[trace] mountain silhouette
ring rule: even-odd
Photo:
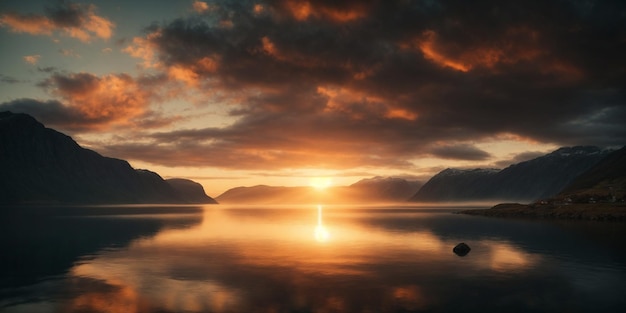
[[[70,137],[55,130],[46,127],[27,114],[19,114],[8,112],[0,112],[0,167],[2,175],[0,177],[0,204],[45,203],[107,204],[122,203],[195,203],[197,198],[187,199],[189,194],[171,186],[156,173],[146,170],[135,170],[127,161],[102,156],[96,152],[81,147]],[[214,203],[210,197],[206,203]]]
[[[364,179],[349,186],[341,186],[329,187],[323,190],[318,190],[312,187],[304,186],[290,187],[261,185],[248,187],[237,187],[228,190],[216,198],[221,203],[249,203],[298,204],[321,203],[329,204],[332,203],[377,203],[404,202],[419,189],[421,183],[417,181],[409,181],[401,178],[383,177],[373,177],[375,178]]]
[[[475,169],[471,170],[447,169],[432,177],[410,200],[426,202],[433,201],[466,201],[499,200],[529,201],[554,196],[576,177],[589,169],[606,156],[610,151],[590,146],[578,146],[576,147],[565,147],[543,156],[527,161],[511,165],[503,170],[491,169]]]
[[[557,197],[563,197],[577,195],[614,196],[623,199],[626,192],[626,145],[620,149],[612,152],[588,170],[574,179],[561,191]]]
[[[202,185],[198,183],[191,180],[178,178],[172,178],[164,180],[182,197],[186,201],[190,203],[202,203],[207,204],[211,203],[213,204],[218,203],[212,197],[207,196]]]

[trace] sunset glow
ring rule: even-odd
[[[224,313],[233,312],[620,312],[626,305],[626,121],[626,0],[494,1],[423,0],[0,0],[0,312]]]
[[[108,157],[126,160],[135,168],[150,169],[165,178],[187,178],[200,183],[213,198],[234,187],[263,185],[278,186],[310,186],[322,191],[331,186],[346,186],[371,177],[400,177],[423,182],[446,168],[504,168],[529,156],[544,154],[563,146],[586,145],[617,147],[626,142],[622,116],[626,116],[623,87],[624,59],[623,5],[613,1],[586,6],[572,2],[515,4],[512,0],[473,9],[454,2],[358,1],[201,1],[197,0],[115,3],[99,0],[85,2],[38,0],[30,1],[4,1],[0,6],[0,41],[4,47],[0,61],[0,111],[30,114],[46,126],[71,136],[78,144]]]
[[[315,239],[319,242],[325,242],[329,240],[330,236],[330,234],[326,228],[323,224],[322,215],[322,209],[323,209],[322,205],[318,205],[317,208],[317,224],[315,228],[314,235],[315,233]]]
[[[310,179],[309,185],[314,188],[318,190],[323,190],[331,186],[333,182],[332,178],[326,177],[314,177]]]

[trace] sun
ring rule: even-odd
[[[326,177],[314,177],[310,179],[309,184],[312,187],[318,190],[323,190],[331,186],[332,184],[332,178]]]

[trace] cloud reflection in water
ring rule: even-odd
[[[449,238],[444,240],[425,228],[400,231],[370,225],[350,216],[370,216],[366,211],[358,213],[330,207],[322,220],[322,206],[318,206],[314,216],[311,209],[288,209],[222,208],[205,210],[202,224],[191,228],[163,230],[153,237],[136,240],[127,249],[103,254],[95,259],[74,267],[71,273],[74,278],[88,278],[115,287],[106,293],[87,291],[69,303],[68,312],[88,307],[94,310],[134,312],[156,311],[225,312],[253,310],[259,312],[294,310],[322,312],[348,312],[374,310],[393,311],[422,309],[440,305],[453,289],[453,280],[466,285],[473,274],[497,270],[507,270],[507,265],[520,270],[540,258],[523,252],[503,241],[478,244],[470,257],[461,262],[450,252],[455,240]],[[430,214],[416,213],[403,218],[428,218]],[[333,226],[332,241],[325,226],[326,221]],[[315,237],[311,238],[311,224],[315,226]]]

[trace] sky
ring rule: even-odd
[[[156,1],[0,1],[0,111],[26,112],[48,126],[71,136],[82,146],[106,156],[128,160],[133,167],[153,170],[165,178],[180,177],[199,181],[210,196],[217,196],[231,187],[263,184],[289,186],[306,185],[321,178],[332,180],[333,185],[347,185],[372,176],[391,176],[424,181],[445,168],[500,168],[545,154],[562,146],[587,145],[614,147],[626,145],[626,1],[563,0],[559,1],[407,1],[298,1],[292,0],[224,1],[164,0]]]

